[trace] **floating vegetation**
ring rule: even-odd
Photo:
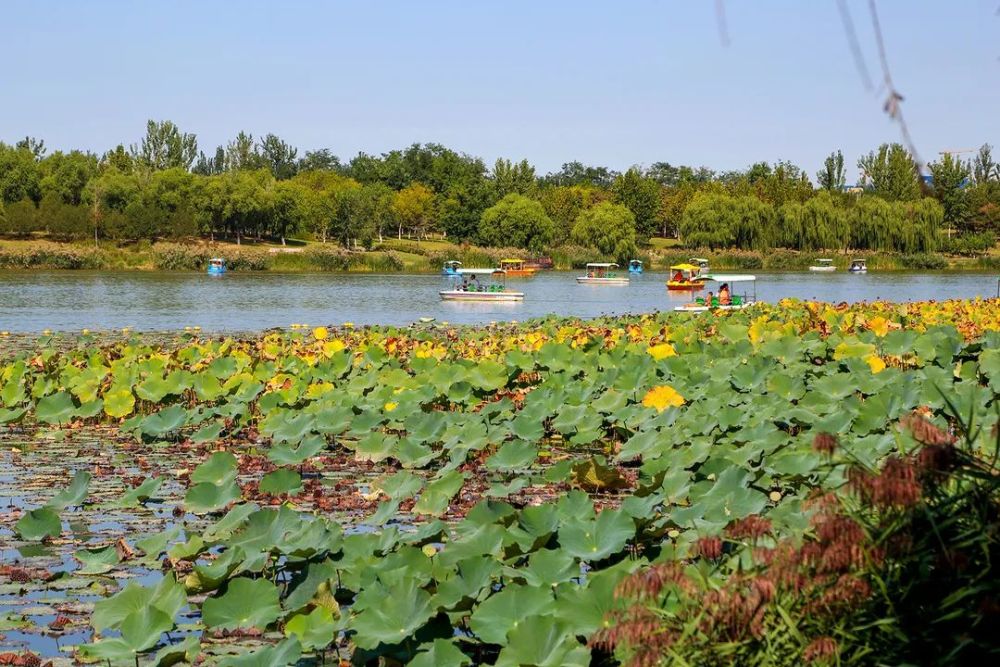
[[[601,648],[587,640],[606,627],[618,585],[651,563],[683,562],[699,553],[722,554],[713,536],[766,527],[766,534],[791,539],[809,529],[808,497],[844,485],[845,468],[830,465],[824,446],[871,468],[913,443],[895,424],[916,410],[946,432],[948,409],[979,416],[982,438],[970,444],[989,452],[1000,361],[1000,302],[957,301],[944,303],[831,305],[790,302],[716,315],[649,315],[580,321],[556,318],[478,328],[429,324],[411,327],[319,327],[219,338],[190,333],[22,337],[5,339],[0,367],[0,655],[28,662],[257,665],[398,662],[420,665],[588,665]]]

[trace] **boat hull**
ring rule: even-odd
[[[865,274],[867,273],[867,269],[852,269],[848,271],[850,272],[848,273],[857,274]]]
[[[226,273],[226,269],[214,269],[210,268],[206,271],[208,275],[218,275],[220,276],[225,274]]]
[[[439,293],[441,299],[447,301],[480,302],[506,302],[523,301],[525,293],[509,291],[501,292],[471,292],[456,290],[442,290]]]
[[[675,291],[695,291],[703,289],[705,285],[700,281],[668,281],[666,284],[668,290]]]
[[[521,269],[519,270],[506,270],[506,277],[532,277],[538,272],[534,269]]]
[[[629,277],[602,278],[581,276],[576,278],[576,281],[580,284],[609,285],[629,285]]]
[[[835,272],[837,267],[830,266],[810,266],[809,269],[810,272]]]
[[[677,312],[687,312],[691,313],[706,312],[713,310],[720,310],[727,311],[742,310],[754,305],[754,302],[746,302],[736,305],[732,304],[715,306],[711,307],[700,304],[691,304],[678,306],[673,309]]]

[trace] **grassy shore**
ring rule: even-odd
[[[244,239],[240,244],[228,241],[191,240],[180,242],[143,243],[121,246],[110,243],[58,242],[42,238],[28,239],[0,239],[0,270],[97,270],[202,271],[211,257],[224,257],[232,271],[308,272],[312,271],[384,273],[388,272],[435,273],[446,260],[457,260],[468,266],[496,266],[502,258],[515,257],[529,258],[536,255],[518,248],[488,248],[465,244],[459,245],[443,239],[425,240],[387,239],[370,250],[348,250],[334,244],[292,240],[284,244]],[[853,257],[866,257],[870,271],[1000,271],[1000,253],[994,250],[980,257],[962,257],[933,253],[908,255],[893,253],[842,252],[838,253],[804,252],[782,249],[766,251],[684,249],[675,240],[655,238],[638,254],[649,269],[662,270],[695,256],[706,257],[715,270],[804,271],[820,257],[830,257],[839,269],[846,269]],[[606,260],[595,251],[583,247],[566,245],[550,249],[544,254],[552,259],[556,269],[566,270],[583,267],[586,262]]]

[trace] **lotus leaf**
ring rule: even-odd
[[[395,644],[411,636],[432,617],[434,610],[431,604],[431,596],[411,580],[401,582],[385,590],[382,600],[393,600],[392,604],[373,605],[365,609],[351,619],[349,627],[355,632],[354,641],[360,647],[366,649],[374,649],[380,644]]]
[[[16,523],[14,527],[16,532],[23,540],[41,540],[52,537],[58,537],[62,531],[60,516],[51,507],[42,507],[25,513]]]
[[[302,477],[296,472],[286,468],[282,468],[266,474],[262,478],[259,485],[259,490],[263,493],[276,494],[293,494],[302,489]]]
[[[472,664],[470,658],[457,647],[453,641],[445,639],[438,638],[429,644],[424,644],[419,647],[416,656],[408,663],[408,667],[465,667]]]
[[[330,611],[319,605],[307,614],[303,613],[295,614],[286,622],[284,630],[286,637],[295,636],[304,648],[311,649],[324,648],[333,641],[336,628],[334,618]]]
[[[297,664],[301,655],[301,645],[295,637],[284,640],[276,645],[262,648],[239,656],[226,658],[219,662],[219,667],[274,667]]]
[[[595,520],[578,520],[565,523],[559,530],[559,541],[568,554],[587,561],[599,561],[620,551],[635,534],[635,525],[632,518],[620,510],[605,510],[599,514]]]
[[[76,406],[71,395],[67,392],[59,392],[46,396],[39,400],[35,408],[35,417],[39,422],[51,424],[62,424],[70,421],[75,417]]]
[[[588,667],[591,663],[590,651],[573,636],[562,623],[550,616],[540,616],[526,619],[511,630],[507,643],[501,651],[496,663],[497,667],[518,667],[522,665],[532,665],[538,667]]]
[[[478,605],[470,616],[469,627],[482,641],[493,644],[506,645],[508,633],[529,619],[549,612],[555,604],[550,588],[512,584]]]
[[[207,598],[202,606],[202,616],[206,627],[221,630],[233,630],[241,628],[253,628],[264,629],[281,615],[278,589],[269,581],[262,579],[249,579],[242,576],[230,581],[224,595]]]

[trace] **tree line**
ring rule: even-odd
[[[788,162],[759,162],[743,170],[717,172],[705,167],[676,166],[666,162],[620,171],[571,161],[555,172],[541,175],[525,160],[499,159],[490,167],[480,158],[434,144],[416,144],[376,156],[362,153],[345,162],[328,149],[301,152],[272,133],[258,138],[244,132],[209,153],[200,150],[196,137],[168,121],[150,121],[139,143],[117,146],[101,155],[78,150],[48,152],[43,141],[28,137],[11,145],[0,142],[0,234],[27,236],[42,232],[56,239],[106,239],[117,242],[165,238],[285,238],[300,235],[349,247],[371,247],[388,236],[418,238],[437,233],[455,241],[541,250],[568,242],[594,248],[606,255],[625,258],[651,236],[676,237],[689,247],[764,249],[779,247],[807,250],[863,249],[906,252],[933,251],[963,238],[990,247],[1000,226],[1000,169],[987,144],[969,161],[947,154],[928,165],[930,178],[922,177],[909,153],[900,144],[884,144],[858,160],[860,180],[850,188],[842,152],[830,153],[813,182],[801,168]]]

